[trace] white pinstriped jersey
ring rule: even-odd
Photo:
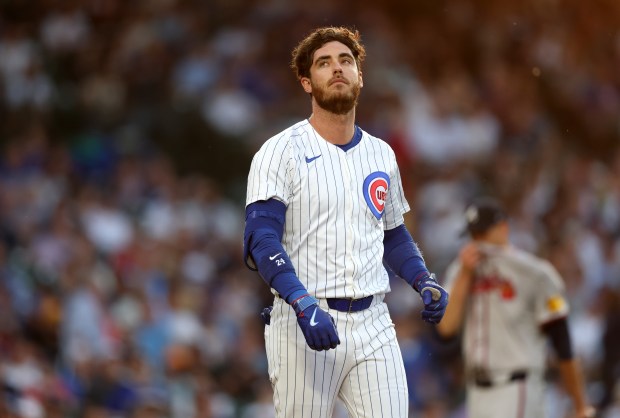
[[[359,143],[346,151],[322,138],[307,120],[303,120],[267,140],[253,158],[249,174],[246,204],[273,198],[280,200],[287,206],[283,243],[301,282],[312,295],[318,298],[358,298],[390,291],[388,275],[382,264],[384,230],[395,228],[404,222],[403,214],[410,209],[403,192],[401,178],[393,150],[387,143],[360,130],[362,136]]]
[[[543,371],[545,366],[547,337],[539,330],[542,324],[568,315],[569,308],[565,298],[564,283],[555,268],[547,261],[512,246],[503,247],[482,243],[480,247],[484,258],[477,270],[466,309],[463,339],[463,353],[467,368],[482,367],[493,373],[517,370]],[[460,266],[458,259],[448,267],[446,274],[446,289],[450,292]]]

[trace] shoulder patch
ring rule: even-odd
[[[563,297],[559,295],[557,295],[550,297],[547,301],[547,309],[552,313],[557,313],[565,309],[566,303]]]
[[[381,219],[385,207],[385,203],[389,186],[389,176],[384,172],[378,171],[372,173],[365,178],[363,185],[363,195],[370,210],[377,219]]]

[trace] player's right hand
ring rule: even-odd
[[[293,308],[296,310],[298,324],[302,332],[309,347],[314,350],[319,351],[332,349],[339,345],[340,341],[333,317],[330,314],[319,307],[318,301],[310,296],[305,296],[311,300],[301,301],[302,309],[298,309],[299,303],[294,304]],[[303,302],[311,302],[308,306],[303,307]]]

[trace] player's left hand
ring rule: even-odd
[[[440,322],[444,314],[448,304],[449,296],[448,292],[439,285],[435,279],[434,274],[431,274],[431,276],[421,280],[416,286],[418,289],[424,305],[424,309],[421,314],[423,320],[430,323],[436,324]]]

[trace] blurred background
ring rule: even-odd
[[[241,256],[246,178],[252,155],[266,139],[310,114],[310,103],[288,67],[292,47],[314,27],[329,24],[359,28],[369,55],[363,67],[365,82],[358,110],[358,125],[395,148],[412,210],[406,220],[432,271],[440,277],[458,249],[463,208],[474,195],[493,194],[509,208],[515,244],[551,260],[565,279],[571,306],[571,327],[591,398],[606,418],[620,418],[620,3],[616,0],[469,0],[375,1],[199,0],[5,0],[0,5],[0,416],[12,418],[164,418],[266,418],[274,416],[259,311],[272,300],[264,281],[244,267]],[[388,299],[405,360],[409,380],[412,417],[463,417],[463,384],[458,342],[441,343],[419,319],[419,297],[396,277]],[[570,404],[558,383],[552,355],[549,361],[548,417],[567,418]],[[334,417],[347,416],[339,404]]]

